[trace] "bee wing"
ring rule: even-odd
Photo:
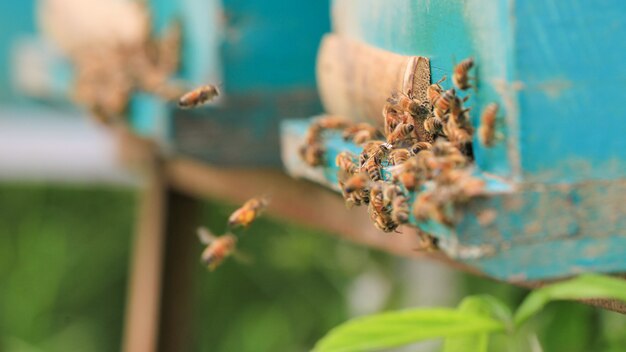
[[[207,245],[213,242],[216,238],[216,237],[210,230],[205,227],[199,227],[197,230],[197,235],[201,243]]]
[[[239,250],[235,250],[232,255],[234,259],[243,264],[245,264],[250,265],[254,263],[254,259],[253,256],[248,253],[243,252]]]

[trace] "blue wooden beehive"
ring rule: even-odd
[[[221,83],[223,97],[217,105],[194,111],[183,111],[149,96],[137,97],[131,116],[134,128],[139,133],[156,137],[178,154],[191,155],[216,164],[280,166],[278,127],[280,119],[295,115],[307,115],[319,112],[321,108],[315,87],[315,56],[320,37],[330,29],[328,14],[329,8],[328,1],[285,2],[276,0],[268,1],[197,1],[152,0],[151,8],[155,14],[156,29],[164,28],[171,19],[180,19],[184,27],[181,78],[194,84]]]
[[[449,255],[494,277],[511,281],[556,278],[587,271],[600,272],[626,272],[626,140],[621,135],[626,129],[626,107],[621,100],[621,84],[626,76],[624,62],[626,43],[621,39],[626,33],[626,23],[620,19],[626,11],[626,3],[616,0],[585,4],[535,1],[495,1],[473,0],[416,1],[334,0],[333,5],[333,30],[342,37],[355,39],[397,54],[425,56],[429,58],[433,83],[445,75],[450,77],[454,62],[472,56],[477,64],[477,87],[468,103],[473,109],[474,126],[478,125],[478,114],[488,103],[497,102],[503,111],[498,117],[498,130],[503,136],[492,149],[473,143],[478,172],[487,181],[487,194],[463,207],[463,218],[451,229],[435,223],[412,222],[442,240],[442,247]],[[283,124],[284,135],[303,135],[307,122],[297,121]],[[331,154],[352,146],[343,145],[338,136],[330,135],[325,142]],[[285,162],[291,170],[302,168],[293,153],[286,153]],[[497,211],[497,216],[487,224],[477,221],[484,210]],[[330,164],[325,167],[325,177],[333,183],[336,169],[330,156]]]

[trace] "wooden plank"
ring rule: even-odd
[[[346,209],[342,199],[335,194],[308,182],[295,180],[275,169],[228,169],[213,167],[191,159],[177,158],[167,162],[166,171],[168,181],[174,188],[187,194],[199,197],[226,200],[232,202],[242,202],[253,196],[266,193],[271,195],[272,202],[268,210],[269,214],[287,221],[327,231],[344,239],[382,250],[397,255],[419,259],[424,258],[441,261],[451,266],[467,272],[478,273],[472,268],[455,262],[438,252],[422,252],[418,250],[423,244],[416,234],[415,229],[407,228],[396,234],[386,234],[378,230],[370,224],[368,214],[362,209]]]
[[[166,235],[163,274],[162,295],[160,306],[160,317],[158,341],[158,351],[165,352],[187,351],[191,349],[193,323],[193,277],[198,264],[197,251],[198,242],[195,233],[197,228],[200,203],[199,199],[179,192],[170,188],[167,193]]]
[[[626,209],[620,201],[626,197],[626,181],[589,182],[571,185],[540,185],[508,183],[485,173],[478,172],[474,175],[483,179],[486,185],[481,195],[455,207],[455,223],[451,227],[431,220],[418,222],[412,215],[409,220],[411,224],[438,238],[440,247],[454,259],[474,267],[491,276],[504,281],[524,281],[543,280],[569,276],[584,272],[599,272],[610,273],[626,271],[626,261],[621,254],[626,252]],[[357,154],[361,152],[359,147],[342,139],[340,131],[326,131],[320,139],[326,151],[322,167],[312,168],[305,164],[297,152],[305,136],[310,119],[286,121],[283,125],[283,161],[290,175],[309,179],[336,190],[338,167],[334,164],[335,156],[342,151],[348,150]],[[408,198],[414,200],[418,192],[408,192]]]
[[[131,259],[122,347],[122,351],[131,352],[153,352],[157,350],[157,341],[160,317],[159,311],[161,298],[163,253],[165,229],[166,199],[165,193],[166,185],[166,180],[157,164],[153,164],[147,176],[146,184],[143,189],[136,232]]]
[[[364,226],[369,220],[364,212],[347,211],[343,206],[343,202],[339,196],[303,180],[294,180],[277,170],[269,169],[226,169],[214,167],[193,159],[178,158],[167,161],[166,171],[169,187],[195,198],[200,199],[205,198],[220,199],[232,202],[241,202],[258,193],[259,187],[263,185],[267,189],[277,189],[273,199],[273,204],[269,211],[271,215],[294,222],[299,221],[307,225],[323,230],[336,233],[341,238],[409,258],[434,260],[471,274],[483,276],[481,272],[476,269],[452,260],[441,252],[427,253],[414,250],[416,244],[420,246],[410,228],[402,229],[403,233],[391,235],[385,234],[370,226]],[[123,130],[119,133],[121,149],[121,155],[125,161],[140,165],[149,160],[154,150],[154,145],[148,141],[137,138]],[[621,302],[612,300],[594,299],[584,303],[626,314],[626,306]],[[512,281],[513,284],[533,289],[546,285],[551,281]]]
[[[339,35],[329,34],[324,37],[320,46],[317,62],[317,75],[318,89],[326,112],[355,120],[365,120],[380,126],[383,124],[382,110],[391,91],[404,92],[421,102],[427,101],[426,90],[430,83],[430,66],[427,58],[418,56],[405,56],[382,50]]]

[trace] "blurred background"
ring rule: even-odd
[[[115,351],[121,348],[133,239],[136,230],[140,195],[146,178],[120,162],[115,133],[93,120],[87,110],[75,107],[68,98],[71,70],[61,48],[43,34],[39,6],[98,13],[109,1],[22,0],[0,2],[0,351]],[[384,310],[420,306],[453,306],[466,294],[491,293],[515,307],[528,291],[456,271],[438,263],[404,259],[340,240],[335,236],[272,217],[263,217],[246,235],[240,249],[252,258],[251,264],[230,260],[212,274],[197,261],[204,247],[198,243],[192,258],[198,262],[193,271],[192,318],[188,323],[191,351],[307,351],[327,330],[352,317]],[[575,303],[564,302],[550,305],[530,326],[537,331],[546,351],[620,351],[626,348],[626,321],[621,315]],[[203,200],[198,225],[206,225],[216,233],[223,233],[228,216],[238,205],[230,202]],[[404,349],[424,351],[437,350],[437,342]],[[328,27],[328,18],[318,21]],[[192,232],[177,235],[194,237]]]

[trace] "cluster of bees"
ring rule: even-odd
[[[178,100],[179,108],[193,108],[201,106],[212,100],[220,94],[216,85],[205,85],[185,93],[189,89],[187,84],[173,79],[180,67],[180,56],[182,44],[182,27],[180,22],[174,21],[158,36],[148,36],[142,41],[137,43],[101,46],[91,46],[75,52],[70,57],[76,71],[72,97],[75,102],[87,108],[97,121],[106,124],[111,124],[122,120],[126,114],[131,97],[135,92],[147,92],[166,101]],[[146,28],[145,33],[152,33],[154,28]]]
[[[148,92],[168,101],[179,97],[186,89],[179,83],[175,82],[171,79],[179,69],[182,33],[181,23],[173,22],[159,37],[148,36],[141,42],[130,44],[124,44],[104,46],[92,46],[73,53],[71,58],[76,72],[73,88],[73,100],[80,105],[85,106],[98,121],[108,124],[121,120],[127,110],[131,96],[138,91]],[[145,31],[151,33],[152,27]]]
[[[463,92],[472,87],[469,73],[475,64],[470,57],[455,66],[452,79],[455,88],[444,90],[441,84],[447,77],[429,86],[427,90],[427,101],[419,102],[411,93],[397,92],[392,93],[382,111],[384,122],[383,131],[366,123],[354,123],[341,117],[331,116],[321,117],[312,123],[299,150],[300,156],[309,166],[319,166],[325,164],[326,151],[322,142],[323,132],[327,130],[340,130],[344,139],[362,146],[359,156],[344,150],[336,156],[335,163],[338,168],[338,184],[348,207],[367,205],[371,220],[377,228],[385,232],[397,231],[398,226],[409,222],[411,213],[417,221],[433,220],[448,226],[454,225],[454,207],[482,193],[484,186],[483,181],[472,176],[472,142],[473,128],[470,122],[469,110],[464,105],[469,96],[461,97],[456,90]],[[495,123],[498,106],[492,103],[484,111],[478,131],[479,140],[486,146],[493,145],[495,138]],[[409,199],[413,191],[418,191],[411,207]]]
[[[228,257],[232,255],[238,256],[236,248],[238,238],[232,231],[237,228],[248,228],[252,222],[257,219],[269,204],[269,197],[256,197],[247,201],[239,208],[232,213],[228,220],[228,231],[224,234],[220,236],[215,236],[211,231],[204,227],[199,228],[197,232],[199,239],[206,247],[201,256],[201,261],[209,270],[213,271]]]

